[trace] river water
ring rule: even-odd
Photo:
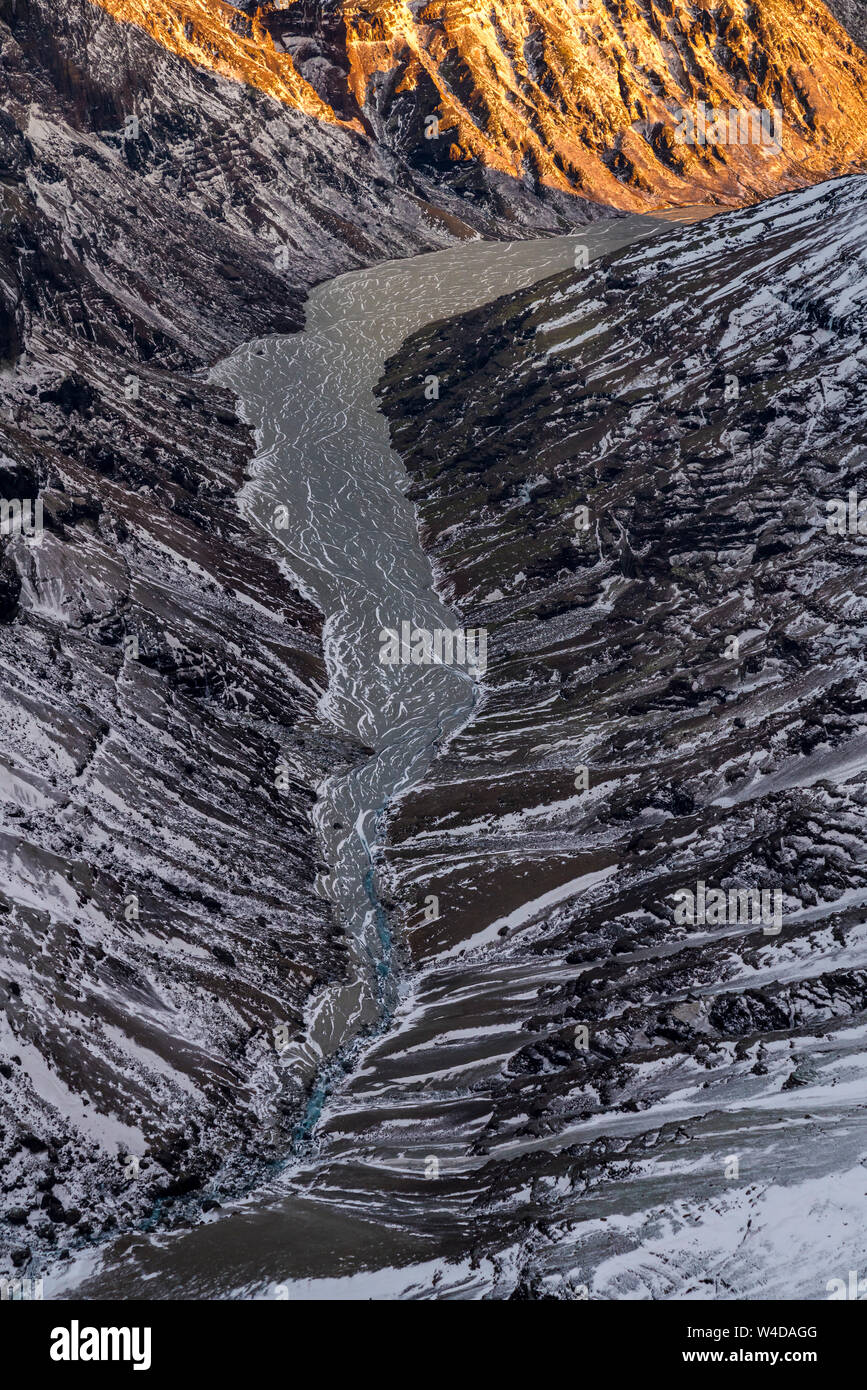
[[[437,1259],[451,1259],[450,1297],[482,1292],[490,1272],[464,1256],[472,1241],[463,1209],[470,1166],[453,1160],[458,1145],[442,1138],[445,1127],[458,1137],[472,1112],[471,1101],[430,1113],[440,1124],[408,1168],[404,1144],[364,1143],[365,1128],[387,1112],[398,1137],[402,1109],[424,1084],[406,1058],[419,1047],[417,1010],[413,1038],[397,1050],[390,1035],[397,1015],[409,1016],[415,982],[401,970],[399,943],[392,941],[376,896],[375,855],[389,803],[419,781],[438,747],[471,716],[477,686],[467,665],[382,664],[380,632],[408,622],[431,631],[457,629],[458,621],[436,594],[429,562],[419,543],[407,477],[372,393],[387,360],[414,331],[574,266],[584,246],[590,260],[663,229],[671,220],[692,222],[716,209],[682,209],[666,215],[634,216],[580,228],[569,236],[507,244],[471,241],[450,249],[342,275],[317,287],[309,296],[304,332],[247,343],[214,371],[213,379],[235,391],[244,417],[256,430],[257,455],[239,503],[247,517],[270,534],[297,586],[325,615],[324,637],[329,683],[320,713],[373,751],[350,771],[325,781],[314,812],[323,858],[331,868],[319,887],[334,901],[351,946],[348,976],[311,1000],[305,1040],[280,1055],[287,1078],[312,1092],[284,1169],[271,1184],[189,1232],[128,1236],[76,1262],[57,1290],[58,1296],[107,1298],[382,1297],[408,1286],[406,1269],[416,1270],[420,1292],[430,1284]],[[477,1016],[490,994],[502,1028],[507,995],[526,991],[526,979],[469,980],[466,971],[437,992],[437,1017],[467,1022],[466,998],[473,996]],[[436,1197],[418,1181],[436,1169]]]

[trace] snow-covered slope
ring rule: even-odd
[[[0,539],[0,936],[0,1160],[3,1166],[0,1247],[18,1263],[150,1213],[161,1193],[230,1190],[285,1147],[308,1077],[277,1069],[273,1028],[299,1034],[310,993],[343,970],[343,944],[316,886],[318,848],[309,814],[321,778],[360,751],[317,722],[316,706],[326,680],[318,612],[299,598],[234,503],[253,445],[229,394],[204,384],[209,366],[258,333],[293,331],[309,284],[358,264],[449,243],[470,233],[454,196],[432,205],[385,151],[235,82],[200,71],[85,0],[1,3],[0,16],[0,498],[44,505],[43,543]],[[559,214],[517,190],[508,226],[557,227]],[[472,214],[486,230],[497,230],[495,205],[479,201]]]
[[[858,1263],[844,1229],[864,1188],[867,979],[867,686],[863,528],[850,527],[850,496],[862,493],[867,352],[867,181],[855,177],[672,232],[416,336],[390,365],[382,400],[411,476],[425,543],[466,625],[488,628],[487,688],[477,714],[391,821],[388,859],[396,920],[410,922],[419,1009],[391,1046],[391,1069],[431,1059],[422,1144],[436,1151],[436,1086],[446,1135],[458,1075],[474,1079],[463,1139],[486,1163],[475,1183],[488,1241],[515,1232],[523,1292],[567,1295],[577,1280],[602,1296],[826,1296],[826,1283]],[[703,886],[725,892],[725,911],[690,920],[679,910]],[[766,891],[770,910],[753,921],[729,897],[730,889]],[[427,401],[419,382],[438,377],[439,401]],[[425,922],[425,895],[438,896],[439,920]]]
[[[836,18],[846,29],[849,34],[864,48],[867,44],[867,7],[864,0],[828,0],[828,8]]]
[[[352,91],[332,69],[323,16],[314,5],[307,47],[274,21],[274,37],[333,115],[221,64],[194,62],[88,0],[0,0],[0,498],[44,504],[42,544],[0,540],[0,936],[0,1141],[3,1260],[18,1266],[147,1218],[184,1222],[182,1205],[155,1206],[167,1194],[212,1202],[244,1185],[286,1146],[307,1078],[275,1067],[274,1027],[299,1035],[312,993],[343,971],[344,945],[315,886],[318,850],[309,815],[322,776],[362,752],[316,720],[324,675],[319,614],[298,596],[233,502],[253,446],[228,394],[205,384],[209,367],[243,340],[298,327],[308,286],[349,268],[482,234],[512,238],[566,229],[600,210],[519,165],[525,147],[506,131],[506,160],[481,158],[494,128],[470,90],[459,158],[435,158],[422,128],[464,58],[489,71],[478,45],[443,58],[431,87],[407,73],[404,50],[446,22],[434,12],[382,46],[391,80],[380,82],[371,34],[355,45]],[[707,547],[704,517],[718,502],[707,479],[695,496],[691,462],[677,483],[685,566],[647,551],[663,592],[648,626],[631,609],[647,544],[640,513],[599,525],[607,557],[575,552],[570,522],[551,549],[545,507],[562,519],[575,501],[536,459],[540,441],[571,425],[547,390],[562,352],[542,372],[524,362],[486,398],[468,365],[470,446],[452,417],[435,416],[474,490],[446,468],[449,501],[424,493],[430,536],[483,503],[490,567],[470,565],[457,532],[453,581],[463,604],[500,590],[510,598],[486,609],[515,643],[515,665],[493,668],[499,688],[458,754],[479,776],[468,814],[464,773],[406,805],[407,857],[445,852],[456,889],[449,922],[418,950],[456,949],[462,934],[521,927],[527,902],[557,900],[548,949],[574,975],[574,914],[562,885],[586,874],[606,893],[607,854],[626,848],[631,872],[581,928],[585,964],[616,939],[623,962],[636,925],[670,942],[636,884],[676,881],[689,802],[680,789],[704,756],[705,696],[677,673],[666,686],[657,628],[676,655],[696,652],[697,596],[715,601],[767,505],[762,492],[721,531],[719,573],[688,558]],[[860,686],[850,671],[803,683],[795,732],[755,696],[760,734],[729,730],[718,747],[723,785],[697,795],[699,845],[752,866],[755,806],[783,836],[769,861],[781,875],[820,830],[814,909],[838,883],[856,892],[857,792],[820,782],[803,809],[798,777],[777,746],[808,747],[817,776],[856,765]],[[745,218],[694,267],[683,250],[673,281],[661,261],[636,261],[641,284],[588,278],[539,312],[562,314],[568,338],[589,286],[630,313],[617,327],[618,353],[648,352],[641,372],[654,389],[657,356],[673,343],[669,297],[722,283],[713,267],[744,264],[735,329],[713,349],[727,361],[747,334],[768,333],[767,359],[795,345],[808,375],[833,349],[827,333],[861,314],[855,290],[835,319],[816,289],[852,248],[832,238],[812,282],[810,237],[851,221],[850,184],[799,204],[773,235],[791,248],[795,301],[749,257],[764,224]],[[861,1009],[860,947],[831,916],[828,941],[808,916],[773,948],[794,953],[788,974],[737,1022]],[[562,733],[545,723],[580,706],[585,689],[566,656],[575,645],[573,580],[555,574],[578,566],[590,586],[577,598],[594,624],[614,613],[616,637],[592,635],[590,660],[615,673],[600,697],[604,734],[577,728],[579,754],[626,770],[580,817]],[[560,983],[538,1003],[546,1021],[494,1084],[478,1158],[493,1135],[524,1126],[522,1085],[537,1089],[528,1129],[555,1133],[573,1102],[548,1080],[548,1018],[590,1017],[582,978],[574,1000]],[[601,1114],[634,1098],[633,1051],[645,1033],[655,1075],[661,1029],[734,1030],[725,1012],[658,1021],[653,971],[636,983],[622,1040],[602,1032]],[[587,403],[589,442],[643,440],[630,468],[672,467],[663,417],[616,380]],[[821,398],[780,411],[835,440],[862,366],[848,346]],[[849,107],[817,136],[784,183],[811,177],[854,151]],[[511,478],[487,432],[505,393],[538,392],[511,408],[517,443],[531,456]],[[748,970],[762,988],[763,956],[735,960],[717,943],[694,956],[715,988]],[[765,185],[704,160],[716,197],[752,197]],[[739,426],[716,422],[711,464],[728,488],[730,445],[741,465]],[[621,830],[636,810],[630,777],[643,789],[641,832],[668,825],[676,839],[656,846]],[[793,652],[819,640],[809,624],[777,635],[770,660],[798,664]],[[670,390],[678,429],[701,441],[677,360]],[[835,29],[832,46],[848,91],[864,60]],[[632,172],[612,155],[606,187],[636,197]],[[789,610],[773,553],[758,579]],[[765,631],[745,608],[748,674]],[[502,554],[498,528],[513,503],[516,551]],[[576,1084],[595,1114],[595,1072],[588,1058]],[[806,931],[816,986],[803,984],[799,938]],[[857,614],[839,594],[835,557],[829,613]],[[586,829],[603,859],[572,862]],[[623,674],[643,652],[648,663],[636,693]],[[659,280],[661,297],[643,337],[648,288]],[[652,536],[661,506],[638,491]],[[478,916],[485,874],[495,917]],[[771,1080],[789,1067],[787,1031]],[[756,386],[755,428],[771,408]],[[724,689],[713,661],[698,679]],[[785,431],[767,446],[788,461]],[[798,570],[792,583],[798,603],[809,580]],[[593,488],[616,483],[605,462]],[[716,71],[726,38],[713,28]],[[514,327],[496,348],[509,361]],[[523,613],[512,597],[537,590]],[[538,399],[539,430],[524,423]]]

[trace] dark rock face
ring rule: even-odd
[[[196,70],[86,1],[1,0],[0,30],[0,501],[42,513],[41,535],[0,537],[0,651],[3,712],[0,761],[0,935],[0,1165],[3,1169],[0,1248],[39,1252],[87,1240],[151,1214],[158,1197],[232,1191],[284,1146],[309,1078],[282,1073],[271,1032],[279,1024],[298,1034],[310,993],[343,970],[343,947],[328,906],[314,891],[318,851],[309,814],[321,777],[361,754],[316,719],[325,678],[318,613],[295,593],[233,502],[252,454],[252,439],[227,394],[206,384],[207,369],[242,340],[297,328],[308,285],[366,260],[440,246],[469,229],[459,217],[403,190],[401,169],[357,135],[321,124],[241,86]],[[557,226],[557,215],[525,198],[528,227]],[[162,1216],[183,1220],[176,1202]]]
[[[848,32],[863,48],[867,47],[867,8],[863,0],[826,0],[827,7],[839,22],[845,27]]]
[[[346,121],[356,120],[371,134],[370,127],[349,83],[350,64],[347,52],[347,28],[344,14],[340,6],[323,4],[320,0],[302,0],[288,9],[277,9],[260,15],[263,27],[273,40],[277,49],[290,55],[295,68],[337,116]],[[251,12],[259,9],[257,5],[250,5]]]
[[[398,102],[371,100],[369,111],[393,122],[391,143],[317,121],[262,94],[190,66],[86,0],[0,0],[0,499],[43,508],[43,532],[0,537],[0,1250],[5,1265],[20,1269],[49,1252],[157,1218],[175,1224],[249,1182],[264,1161],[284,1149],[307,1078],[284,1075],[272,1046],[274,1025],[301,1030],[309,995],[341,971],[344,950],[327,906],[313,891],[318,856],[308,813],[321,777],[360,754],[316,718],[324,676],[318,614],[295,593],[233,500],[253,452],[249,433],[226,394],[206,384],[207,368],[239,342],[298,327],[310,283],[374,259],[445,245],[470,231],[513,237],[563,229],[589,214],[581,199],[535,191],[473,163],[443,175],[401,161],[420,138]],[[528,487],[529,541],[518,563],[536,580],[519,628],[552,623],[554,663],[547,630],[526,671],[516,659],[522,698],[546,707],[576,607],[595,605],[597,575],[577,600],[570,580],[551,570],[553,553],[536,543],[560,484]],[[722,1004],[707,1027],[747,1045],[751,1030],[817,1027],[817,1019],[861,1008],[861,971],[842,969],[818,988],[762,987],[758,1002]],[[635,1054],[634,1026],[675,1057],[697,1023],[670,1010],[654,1018],[643,980],[620,1033],[603,1036],[583,1068],[600,1066],[604,1104],[643,1105],[628,1070]],[[556,1037],[527,1042],[498,1079],[490,1144],[525,1075],[547,1077],[527,1125],[541,1133],[551,1128],[551,1096],[566,1053]],[[628,852],[653,868],[658,823],[704,814],[706,798],[692,788],[688,757],[667,776],[649,777],[650,814]],[[309,31],[291,34],[299,67],[313,88],[335,101],[345,68],[334,23],[309,6]],[[656,726],[674,710],[673,737],[704,703],[684,675],[644,686],[622,729]],[[861,710],[847,674],[811,703],[796,749],[820,752]],[[576,959],[594,960],[612,936],[607,908],[578,930],[566,913],[553,934]],[[638,553],[605,527],[612,573],[632,584],[644,565],[665,578],[665,557]],[[595,993],[543,996],[539,1014],[548,1030],[550,1017],[593,1016]],[[614,790],[594,833],[614,844],[634,805]],[[532,777],[520,789],[497,770],[478,784],[484,796],[522,808]],[[514,484],[474,458],[473,507]],[[626,978],[635,925],[627,911],[613,924],[612,954]],[[836,843],[801,856],[808,875],[834,886]],[[626,598],[610,659],[614,670],[633,640],[633,616]],[[797,666],[802,631],[779,633],[780,660]],[[568,536],[559,542],[557,569],[585,571]],[[728,957],[708,950],[702,966],[711,982],[725,977]],[[728,849],[738,867],[752,842],[748,825]],[[777,1076],[774,1057],[756,1057],[753,1073]],[[766,548],[769,586],[780,564]],[[274,773],[288,769],[288,791],[279,790]],[[348,88],[339,111],[355,120]]]
[[[317,849],[307,815],[322,772],[354,754],[317,725],[314,708],[325,677],[317,613],[294,593],[231,505],[250,455],[250,439],[224,394],[196,379],[220,337],[266,324],[264,304],[248,304],[233,283],[188,285],[187,315],[214,323],[198,348],[178,330],[134,260],[124,286],[100,258],[97,235],[77,245],[24,185],[5,196],[4,271],[22,306],[26,332],[15,368],[3,375],[3,497],[39,497],[45,511],[42,539],[6,538],[0,570],[3,728],[0,854],[2,858],[2,1096],[0,1102],[4,1197],[17,1216],[1,1228],[4,1247],[24,1212],[31,1254],[54,1244],[64,1224],[75,1242],[150,1211],[158,1195],[198,1191],[223,1168],[227,1184],[245,1153],[267,1154],[275,1118],[270,1092],[293,1094],[292,1078],[281,1084],[270,1031],[279,1021],[300,1027],[305,997],[322,976],[341,970],[342,950],[326,905],[313,893]],[[285,754],[299,768],[290,796],[275,789],[275,768]]]
[[[863,1119],[863,1104],[833,1087],[855,1076],[867,1005],[865,786],[864,530],[851,501],[863,486],[867,248],[864,180],[856,177],[665,235],[415,336],[389,365],[381,395],[443,589],[466,625],[487,628],[489,665],[482,702],[473,720],[391,818],[389,860],[395,919],[414,921],[412,957],[429,970],[462,948],[495,979],[532,962],[542,982],[526,1005],[526,1042],[474,1086],[474,1098],[488,1107],[475,1142],[488,1159],[486,1213],[507,1213],[525,1184],[547,1174],[559,1194],[543,1201],[547,1269],[575,1266],[570,1220],[588,1212],[569,1196],[602,1182],[594,1212],[621,1211],[628,1174],[599,1160],[595,1129],[626,1137],[624,1155],[655,1151],[643,1168],[650,1190],[682,1141],[699,1164],[722,1128],[750,1178],[789,1182],[834,1169],[833,1125]],[[719,1177],[665,1190],[690,1197],[697,1223],[726,1201]],[[697,899],[700,883],[724,893],[723,915],[677,916],[686,889]],[[768,892],[764,913],[740,912],[739,891]],[[419,900],[438,894],[439,920],[420,923]],[[515,1141],[531,1147],[518,1164],[497,1150]],[[780,1124],[767,1161],[765,1120],[771,1112]],[[746,1222],[754,1197],[730,1198]],[[438,378],[439,400],[426,400],[422,382]],[[685,1142],[669,1118],[673,1108],[689,1130]]]

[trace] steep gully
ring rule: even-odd
[[[301,1297],[308,1279],[322,1292],[322,1279],[418,1261],[420,1232],[400,1229],[400,1150],[370,1162],[358,1151],[357,1134],[376,1107],[376,1097],[402,1084],[386,1045],[377,1064],[376,1047],[411,991],[411,977],[400,970],[400,942],[392,940],[376,890],[376,851],[387,806],[421,777],[435,750],[467,721],[474,703],[475,682],[465,666],[380,665],[380,630],[408,621],[428,629],[455,629],[455,620],[435,591],[429,560],[420,546],[402,464],[390,448],[387,423],[374,404],[373,389],[385,363],[406,337],[427,323],[469,310],[574,264],[577,246],[594,258],[659,231],[669,221],[691,222],[715,211],[699,207],[658,215],[637,215],[548,240],[500,244],[481,241],[344,275],[320,285],[309,297],[304,333],[252,341],[218,366],[212,379],[236,391],[245,417],[256,430],[257,458],[239,502],[248,519],[270,535],[294,580],[326,615],[325,641],[329,680],[321,715],[374,750],[367,760],[324,782],[314,816],[329,871],[321,883],[348,935],[350,965],[344,980],[313,997],[304,1034],[280,1049],[287,1092],[309,1096],[290,1157],[271,1187],[184,1235],[123,1237],[102,1254],[78,1260],[54,1291],[59,1297],[214,1297],[282,1292]],[[373,1186],[397,1219],[394,1225],[364,1222]],[[340,1082],[350,1071],[363,1078],[364,1100],[341,1094]],[[440,1237],[448,1226],[448,1182],[441,1189]],[[291,788],[292,768],[288,760],[274,770]],[[461,976],[453,1003],[460,1010]]]

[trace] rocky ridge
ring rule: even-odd
[[[319,612],[298,596],[264,543],[239,516],[235,500],[254,447],[229,393],[207,385],[208,368],[244,340],[298,328],[309,285],[354,265],[446,244],[470,233],[458,196],[419,181],[410,189],[399,164],[359,135],[290,109],[265,93],[197,69],[85,0],[58,7],[39,0],[0,2],[0,493],[6,502],[43,507],[41,544],[8,534],[0,543],[0,648],[4,679],[0,796],[4,964],[0,973],[0,1155],[3,1167],[0,1241],[7,1270],[143,1219],[186,1220],[177,1200],[216,1202],[285,1150],[309,1078],[285,1073],[275,1052],[274,1027],[298,1035],[310,997],[343,969],[343,940],[314,884],[322,865],[309,814],[322,776],[363,752],[317,719],[325,679]],[[527,195],[507,204],[493,185],[472,211],[479,229],[558,227],[562,214]]]
[[[319,119],[367,133],[419,172],[449,171],[454,184],[471,197],[483,190],[492,170],[537,190],[551,188],[626,210],[711,201],[737,205],[863,166],[867,147],[867,60],[858,43],[819,0],[696,0],[688,5],[669,0],[496,0],[484,7],[470,0],[303,0],[231,5],[222,0],[95,0],[116,18],[142,27],[164,45],[199,65],[257,86]],[[677,132],[684,112],[696,114],[700,101],[716,111],[780,113],[779,144],[757,137],[682,142]],[[858,26],[852,5],[838,14]]]
[[[169,26],[149,34],[88,0],[0,0],[0,481],[6,501],[43,501],[42,544],[4,537],[0,562],[0,634],[6,715],[0,782],[3,856],[0,1099],[4,1268],[26,1269],[129,1224],[187,1222],[284,1153],[307,1078],[285,1075],[272,1044],[275,1024],[297,1033],[318,985],[342,970],[341,935],[313,885],[319,866],[308,813],[323,774],[364,753],[316,719],[323,679],[319,615],[299,596],[233,505],[253,444],[229,397],[206,383],[208,367],[244,339],[297,328],[309,284],[355,265],[448,244],[456,235],[521,236],[565,230],[598,210],[540,164],[535,119],[494,140],[484,105],[457,102],[450,72],[467,58],[488,73],[487,58],[454,9],[409,25],[380,13],[385,40],[329,10],[259,11],[256,6],[189,5],[180,32],[219,20],[219,42],[175,52],[180,4],[147,6]],[[798,105],[806,148],[797,172],[776,170],[773,189],[849,158],[854,105],[824,131],[806,133],[819,108],[811,97]],[[660,184],[652,196],[751,198],[766,185],[718,159],[687,186]],[[651,196],[620,162],[584,192],[628,207]],[[813,15],[847,83],[863,61],[816,6]],[[403,67],[439,27],[452,54],[427,77]],[[456,122],[457,146],[423,140],[424,117],[437,109]],[[715,63],[724,54],[717,19],[711,18]],[[226,63],[225,26],[239,39]],[[605,165],[606,135],[591,146]],[[857,1002],[858,979],[839,987]],[[512,1103],[502,1086],[497,1116]]]
[[[420,996],[448,1020],[449,980],[461,982],[461,1019],[523,1020],[523,1043],[479,1032],[473,1067],[448,1069],[460,1048],[457,1019],[428,1043],[427,1125],[417,1142],[435,1146],[437,1107],[446,1118],[464,1095],[462,1143],[484,1164],[472,1183],[480,1245],[511,1232],[526,1262],[502,1281],[520,1296],[573,1296],[576,1279],[601,1296],[699,1296],[705,1284],[731,1296],[825,1297],[820,1227],[845,1234],[867,1140],[862,1096],[867,1002],[863,534],[856,515],[863,475],[867,244],[863,178],[851,178],[669,233],[417,335],[390,364],[381,392],[442,589],[466,625],[488,630],[488,669],[479,711],[391,818],[386,863],[395,921],[408,935]],[[776,894],[780,919],[731,914],[730,891]],[[688,920],[676,909],[700,885],[725,892],[726,911]],[[437,921],[421,911],[429,893],[439,900]],[[426,400],[422,383],[438,378],[439,400]],[[797,1224],[771,1215],[797,1210]]]

